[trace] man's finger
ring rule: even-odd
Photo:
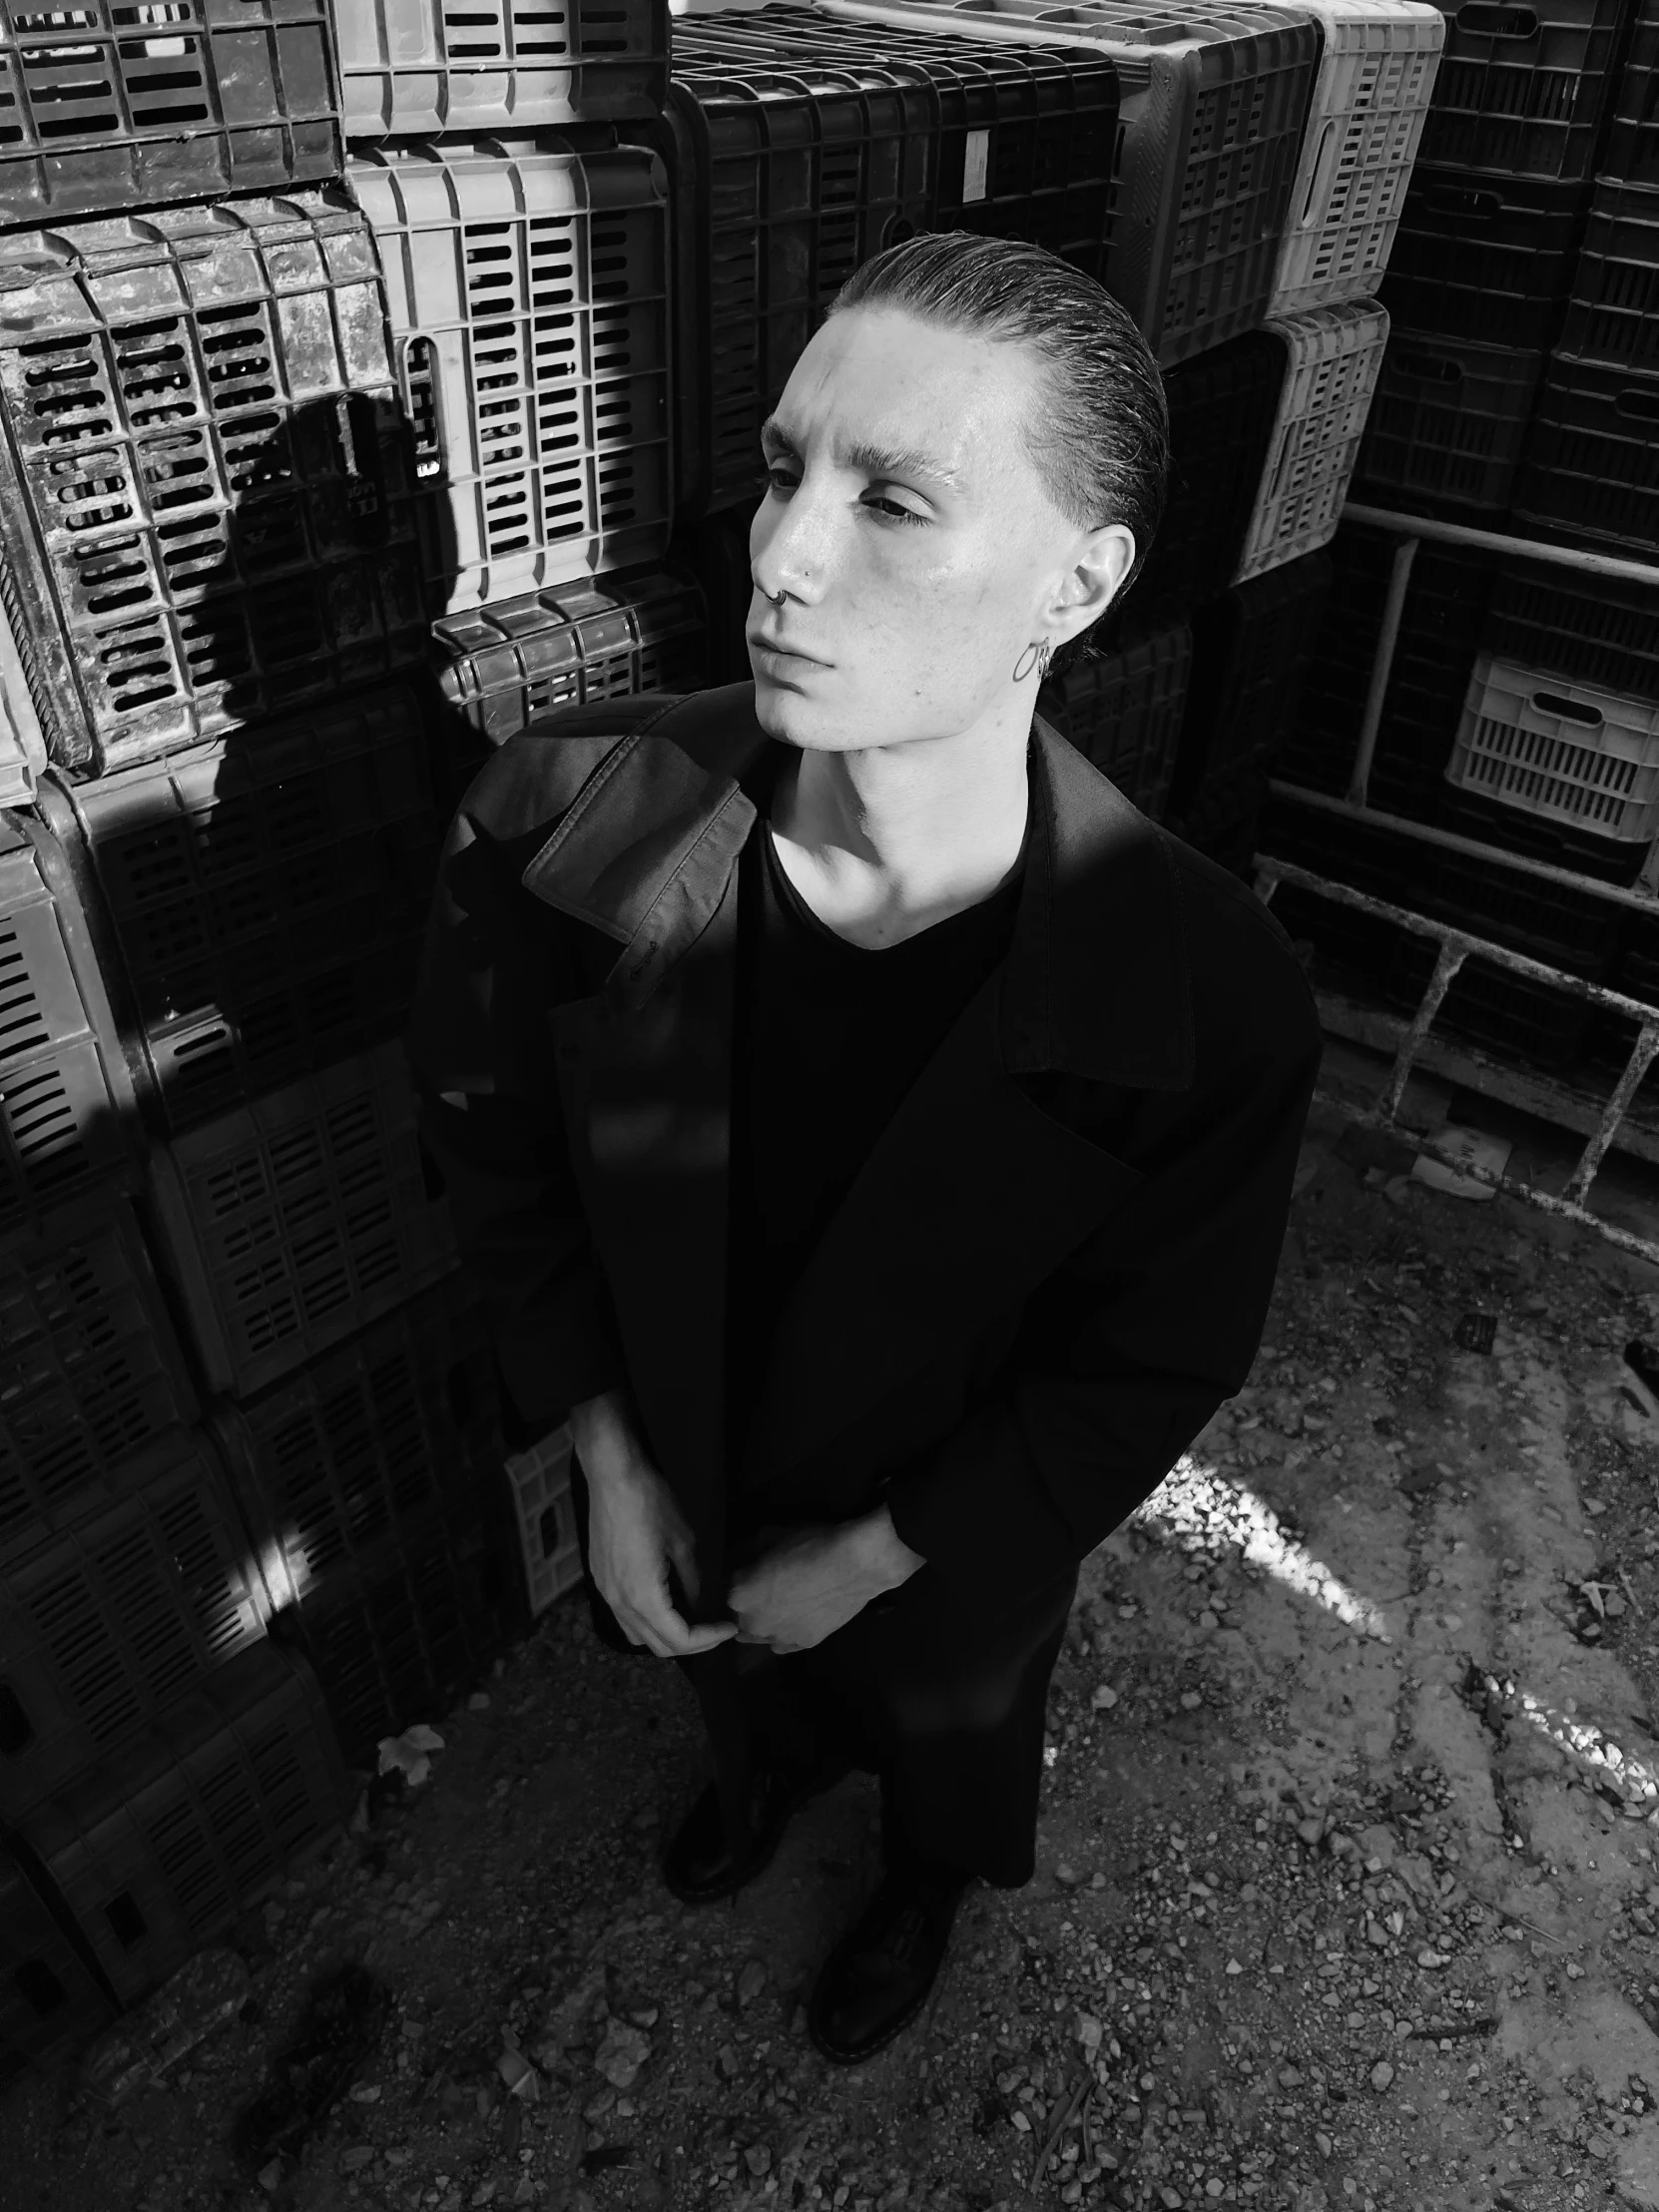
[[[709,1650],[730,1639],[737,1633],[736,1623],[717,1623],[693,1627],[671,1608],[665,1608],[662,1612],[651,1616],[638,1616],[653,1650],[660,1656],[690,1656]]]

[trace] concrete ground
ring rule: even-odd
[[[577,1601],[562,1601],[489,1686],[487,1706],[431,1717],[444,1739],[425,1782],[385,1802],[239,1936],[244,2009],[112,2110],[78,2096],[72,2072],[25,2079],[0,2106],[0,2204],[21,2212],[535,2205],[557,2212],[683,2207],[1008,2212],[1031,2205],[1413,2208],[1659,2206],[1659,1412],[1621,1359],[1630,1338],[1659,1338],[1659,1271],[1505,1197],[1483,1204],[1430,1190],[1326,1108],[1312,1127],[1268,1335],[1253,1378],[1146,1508],[1092,1558],[1055,1684],[1038,1879],[1020,1894],[970,1891],[932,2008],[892,2049],[858,2070],[827,2066],[802,2033],[801,1997],[873,1875],[874,1786],[853,1777],[799,1818],[773,1868],[731,1906],[684,1912],[656,1880],[657,1851],[702,1774],[694,1714],[675,1669],[602,1652]],[[331,2112],[289,2157],[234,2156],[232,2128],[274,2074],[320,1979],[355,1959],[372,1991]],[[1642,1193],[1609,1187],[1609,1203],[1641,1214]]]

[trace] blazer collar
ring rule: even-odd
[[[1003,1060],[1010,1073],[1058,1070],[1139,1089],[1181,1089],[1191,1081],[1194,1054],[1187,951],[1179,876],[1166,836],[1075,749],[1038,718],[1027,757],[1032,810],[1025,873],[1005,975],[999,1023]],[[782,747],[754,719],[752,684],[679,701],[642,726],[607,757],[525,869],[521,881],[535,896],[606,933],[626,948],[607,981],[607,994],[624,1007],[640,1003],[702,932],[724,892]]]

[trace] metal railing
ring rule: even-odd
[[[1437,942],[1438,957],[1413,1016],[1399,1040],[1389,1077],[1377,1104],[1355,1116],[1363,1125],[1391,1130],[1447,990],[1467,958],[1474,956],[1630,1019],[1637,1025],[1636,1044],[1560,1196],[1488,1170],[1430,1137],[1409,1133],[1413,1145],[1451,1170],[1591,1229],[1613,1244],[1659,1264],[1659,1246],[1590,1212],[1586,1203],[1594,1179],[1659,1048],[1659,1009],[1271,854],[1256,854],[1257,891],[1268,903],[1282,881]],[[1370,778],[1415,554],[1420,541],[1460,544],[1650,585],[1659,593],[1659,567],[1618,557],[1350,503],[1343,517],[1398,535],[1354,764],[1345,800],[1274,778],[1269,789],[1278,798],[1628,907],[1659,912],[1651,859],[1636,887],[1616,886],[1542,860],[1370,808]],[[1539,1096],[1565,1103],[1565,1091],[1542,1076],[1531,1086]],[[1570,1127],[1580,1119],[1581,1103],[1552,1117]]]

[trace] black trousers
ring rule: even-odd
[[[756,1753],[794,1765],[836,1754],[880,1779],[883,1855],[889,1864],[942,1863],[1001,1888],[1021,1888],[1034,1874],[1047,1692],[1078,1581],[1075,1569],[990,1625],[965,1610],[924,1567],[896,1592],[866,1608],[832,1636],[806,1652],[777,1655],[760,1646],[731,1646],[740,1703]]]

